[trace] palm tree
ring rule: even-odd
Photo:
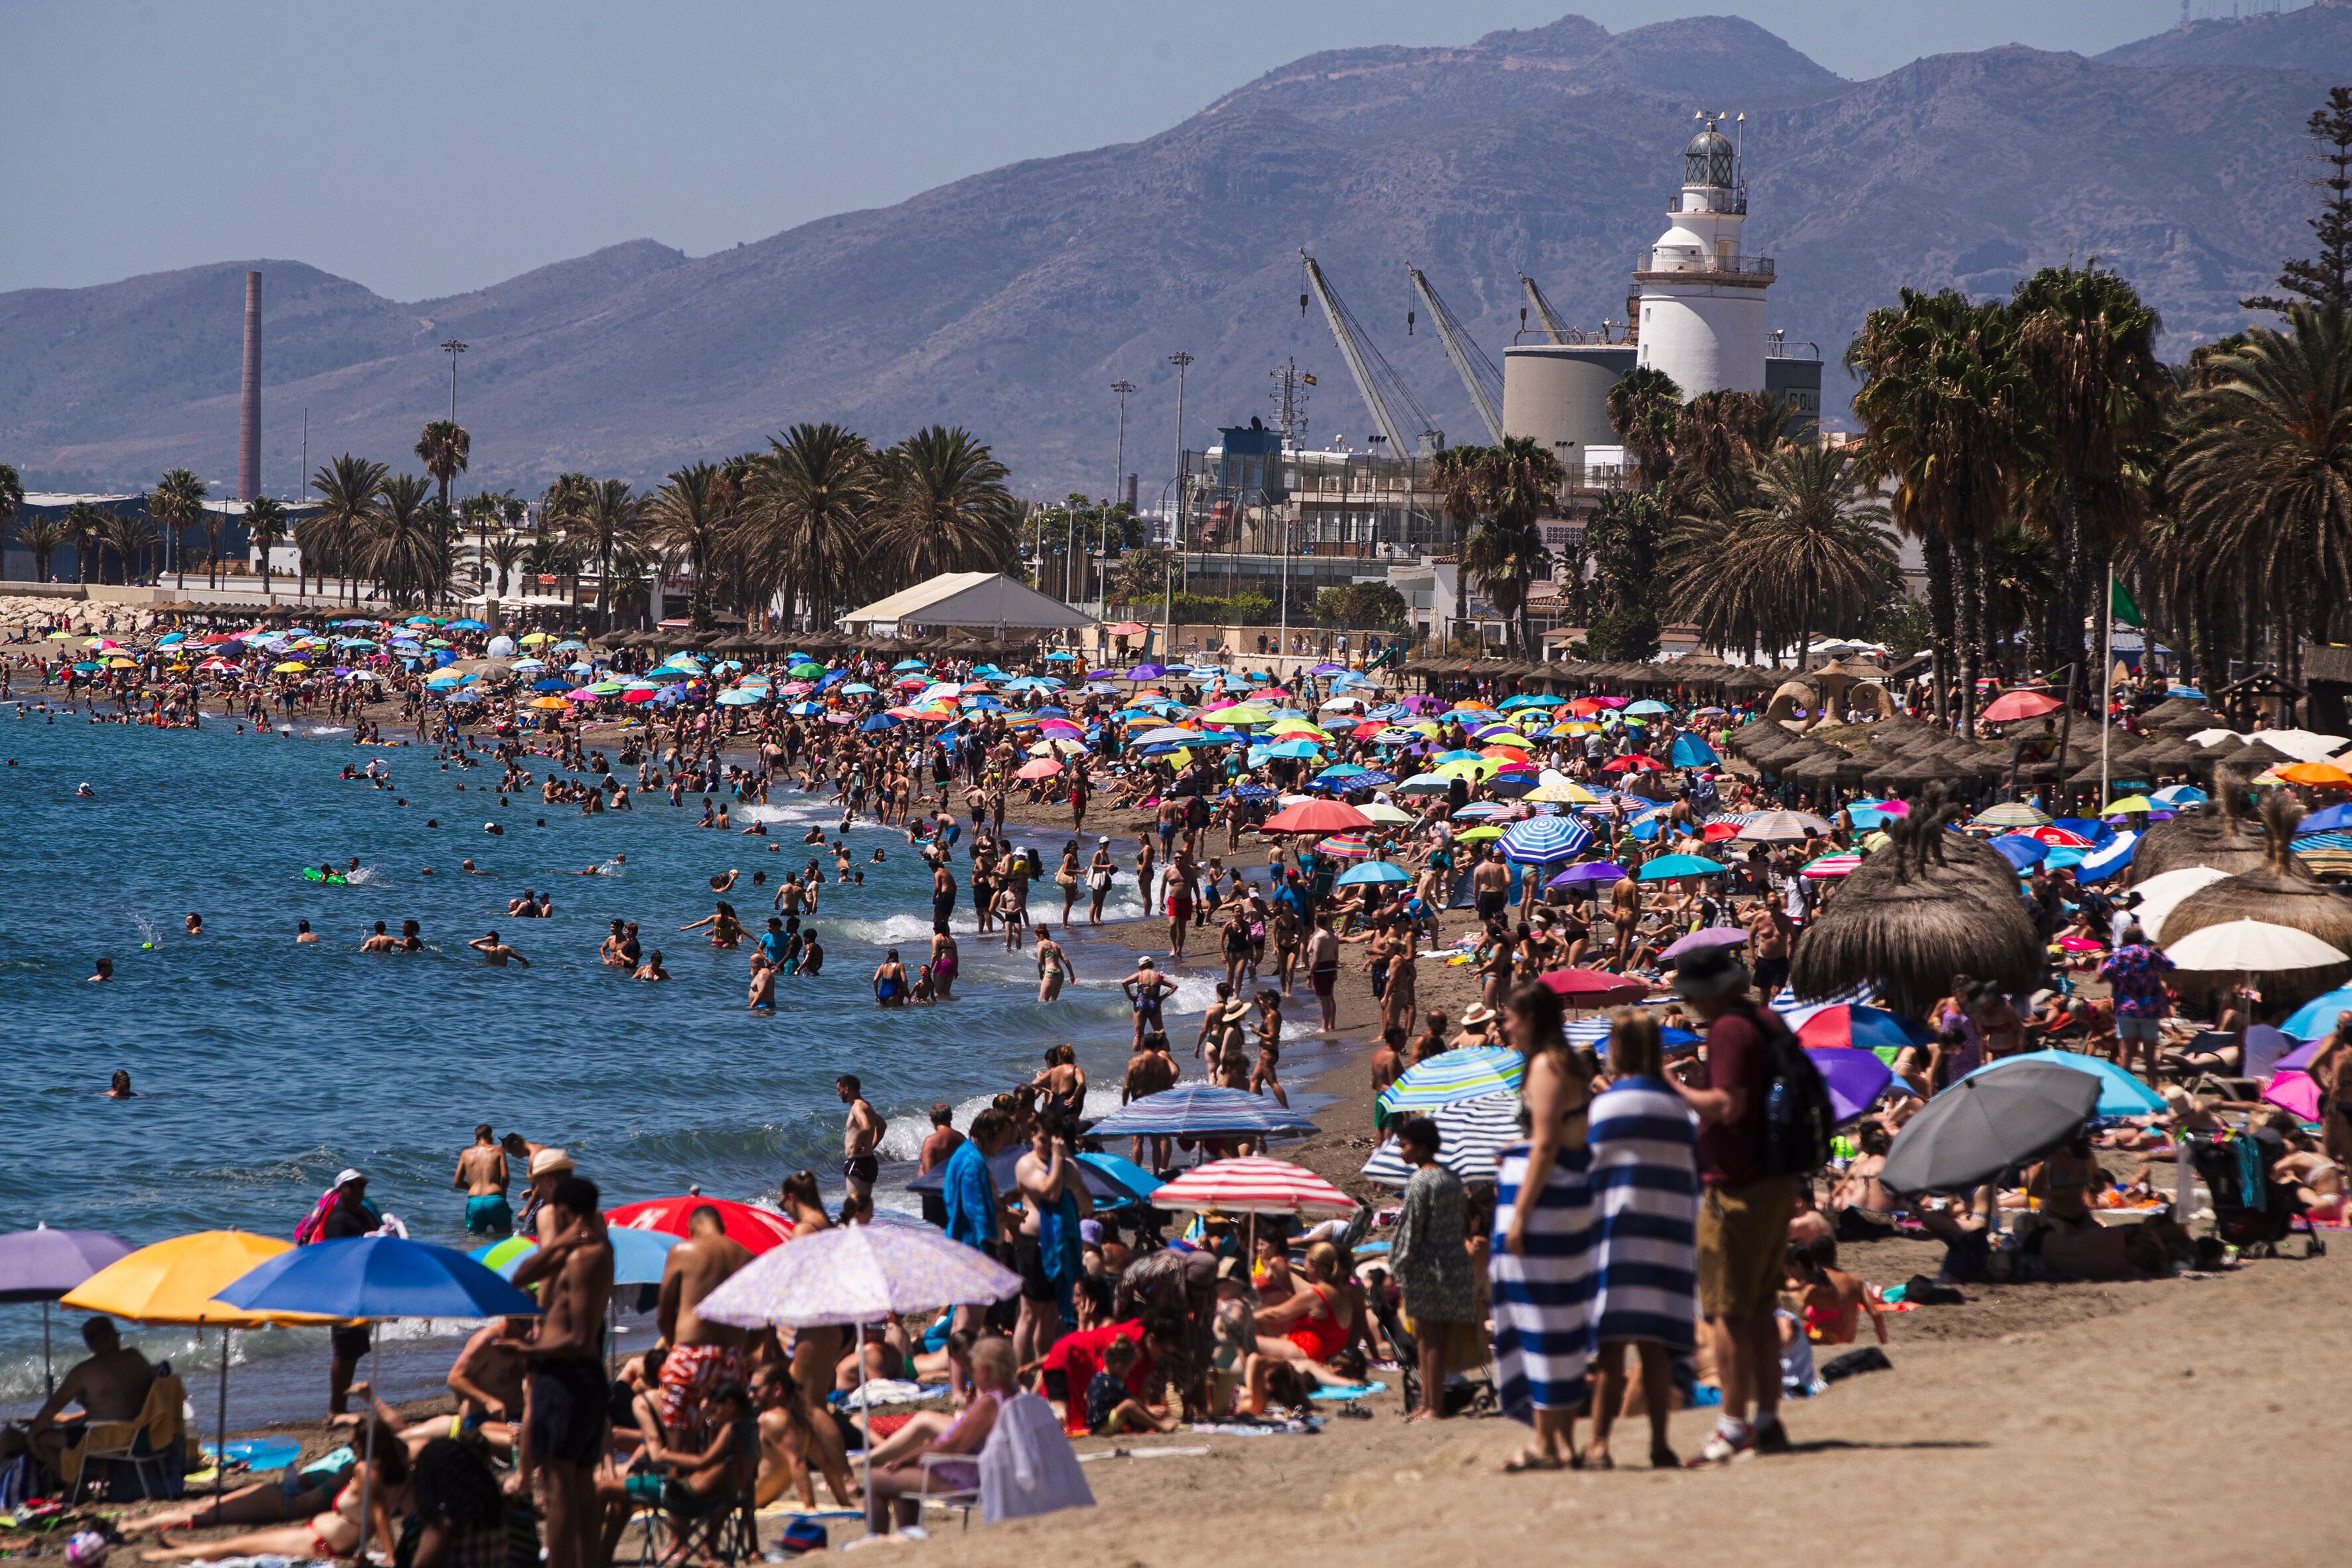
[[[18,469],[10,465],[0,462],[0,581],[5,577],[5,550],[6,539],[12,524],[24,501],[24,491]]]
[[[710,606],[706,574],[709,563],[716,556],[728,519],[719,508],[720,469],[706,461],[675,471],[647,500],[645,512],[652,541],[660,548],[686,563],[689,583],[689,615],[697,629],[708,627]]]
[[[1506,437],[1491,452],[1482,469],[1485,503],[1498,528],[1507,531],[1512,544],[1505,556],[1512,577],[1511,595],[1522,658],[1537,658],[1528,611],[1530,584],[1538,575],[1549,575],[1551,563],[1538,521],[1548,513],[1556,512],[1565,473],[1557,458],[1529,437]]]
[[[486,589],[494,598],[503,596],[507,590],[512,570],[524,556],[528,548],[523,542],[510,535],[502,534],[488,544],[488,567],[486,574]]]
[[[1432,458],[1432,484],[1441,509],[1453,527],[1456,556],[1455,590],[1453,623],[1457,637],[1467,620],[1469,567],[1466,555],[1468,541],[1481,515],[1485,491],[1481,475],[1488,449],[1470,444],[1441,448]]]
[[[1857,484],[1853,458],[1841,449],[1816,445],[1787,446],[1756,470],[1756,503],[1737,514],[1738,529],[1730,550],[1717,568],[1723,574],[1772,585],[1786,609],[1784,628],[1797,651],[1800,668],[1811,635],[1821,629],[1858,628],[1897,564],[1886,531],[1888,509]]]
[[[470,433],[452,420],[435,420],[425,425],[414,452],[429,474],[438,482],[440,504],[446,509],[450,506],[450,487],[455,477],[467,469],[470,452]]]
[[[866,554],[868,528],[878,500],[881,467],[866,438],[836,424],[798,425],[770,441],[770,451],[754,460],[746,478],[731,548],[746,591],[759,602],[779,597],[789,625],[798,601],[805,596],[814,626],[828,626],[843,597],[851,592]]]
[[[1945,653],[1937,668],[1939,711],[1957,694],[1962,733],[1974,733],[1975,678],[1981,649],[1986,551],[2016,497],[2030,441],[2026,404],[2032,391],[2016,362],[2008,315],[1999,305],[1974,305],[1955,290],[1928,295],[1905,289],[1899,307],[1872,311],[1845,360],[1866,378],[1854,405],[1865,426],[1859,474],[1867,482],[1894,479],[1893,518],[1925,542],[1935,644]],[[1948,655],[1957,640],[1957,672]]]
[[[1460,574],[1477,578],[1482,591],[1505,620],[1512,658],[1528,658],[1528,586],[1538,567],[1549,564],[1539,530],[1531,525],[1507,521],[1498,516],[1487,516],[1474,526],[1461,551]]]
[[[896,569],[894,581],[881,584],[886,591],[950,572],[1008,570],[1018,559],[1020,506],[1004,484],[1008,469],[963,428],[932,426],[906,438],[884,456],[887,489],[874,536],[877,557]]]
[[[156,527],[147,515],[135,512],[109,513],[99,531],[99,542],[121,563],[122,582],[129,586],[144,576],[149,556],[158,542]]]
[[[601,623],[609,626],[609,591],[605,579],[611,574],[616,552],[635,529],[644,501],[625,480],[611,479],[593,483],[583,497],[577,516],[580,526],[584,530],[599,572],[598,610]]]
[[[520,559],[526,572],[537,576],[558,578],[569,576],[576,573],[580,565],[579,551],[573,542],[559,535],[542,532],[522,550]]]
[[[475,575],[478,582],[487,581],[488,537],[491,529],[502,523],[506,497],[497,492],[481,492],[466,500],[458,508],[459,518],[476,531],[477,556]]]
[[[286,508],[274,498],[264,496],[248,500],[245,514],[245,521],[250,542],[260,553],[267,601],[275,603],[270,552],[287,534]]]
[[[203,507],[209,487],[193,471],[182,467],[166,472],[147,500],[148,514],[159,527],[167,531],[174,545],[175,574],[179,585],[184,587],[184,538],[187,529],[203,523],[216,542],[217,523]]]
[[[16,531],[19,542],[32,556],[34,567],[34,582],[47,582],[49,577],[50,563],[55,550],[67,541],[67,529],[58,519],[37,512],[16,526]]]
[[[1636,459],[1640,479],[1646,488],[1664,483],[1674,467],[1674,444],[1682,402],[1682,391],[1664,371],[1639,365],[1613,383],[1604,403],[1608,418],[1628,454]]]
[[[446,558],[446,540],[440,532],[432,501],[433,483],[425,476],[403,474],[386,479],[381,486],[376,508],[364,525],[356,551],[357,564],[379,584],[388,600],[401,606],[422,602],[437,580]]]
[[[62,528],[64,542],[72,544],[77,555],[77,580],[85,584],[89,582],[91,558],[107,515],[92,503],[77,500],[69,505],[64,517]]]
[[[2095,262],[2084,268],[2045,268],[2019,285],[2011,305],[2018,360],[2033,389],[2033,416],[2042,432],[2043,454],[2037,477],[2053,495],[2059,572],[2044,636],[2046,669],[2080,662],[2086,601],[2103,580],[2116,544],[2136,531],[2147,512],[2150,447],[2162,428],[2173,389],[2170,377],[2154,353],[2161,321],[2127,283]]]
[[[345,454],[320,467],[311,479],[311,488],[320,495],[321,505],[295,525],[305,568],[317,559],[321,586],[328,561],[336,562],[346,578],[354,605],[357,602],[357,584],[353,563],[372,525],[388,478],[386,466]]]
[[[2298,304],[2290,309],[2284,331],[2253,328],[2243,349],[2212,364],[2210,383],[2183,400],[2183,434],[2168,478],[2184,548],[2205,575],[2242,584],[2245,610],[2242,637],[2249,645],[2256,622],[2266,622],[2292,681],[2300,679],[2300,643],[2305,636],[2321,636],[2336,602],[2352,589],[2352,327],[2341,310]]]

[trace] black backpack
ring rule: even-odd
[[[1832,1139],[1837,1119],[1824,1079],[1780,1016],[1751,1005],[1747,1009],[1765,1037],[1768,1065],[1763,1104],[1760,1108],[1759,1157],[1766,1175],[1805,1174],[1823,1168],[1832,1157]]]

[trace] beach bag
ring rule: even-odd
[[[1837,1119],[1820,1069],[1805,1054],[1797,1037],[1778,1016],[1751,1007],[1748,1010],[1765,1034],[1768,1067],[1764,1102],[1759,1121],[1759,1161],[1767,1175],[1802,1174],[1823,1168],[1832,1157],[1832,1140]]]

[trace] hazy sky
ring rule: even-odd
[[[1872,77],[1922,55],[2013,43],[2092,53],[2165,28],[2179,18],[2179,0],[1196,0],[1181,6],[1096,0],[878,0],[824,5],[719,0],[0,0],[8,68],[0,113],[0,289],[81,285],[206,262],[262,258],[306,260],[402,300],[458,292],[627,238],[651,237],[699,255],[838,211],[890,204],[949,180],[1008,163],[1150,136],[1269,68],[1319,48],[1460,43],[1496,28],[1539,26],[1574,9],[1614,30],[1712,10],[1745,15],[1843,76]]]

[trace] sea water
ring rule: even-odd
[[[888,1121],[881,1204],[897,1207],[933,1102],[949,1102],[963,1124],[987,1096],[1034,1075],[1050,1044],[1076,1043],[1099,1110],[1115,1102],[1131,1019],[1117,984],[1165,931],[1155,922],[1075,931],[1076,982],[1052,1005],[1036,1003],[1034,957],[976,934],[963,886],[955,1004],[885,1012],[873,1004],[870,975],[895,943],[911,973],[929,952],[929,875],[899,829],[861,824],[846,836],[864,887],[835,885],[832,852],[799,842],[809,825],[838,823],[821,795],[772,794],[768,838],[698,828],[700,797],[589,816],[527,791],[499,805],[496,766],[442,769],[429,746],[355,748],[346,730],[256,736],[211,717],[197,732],[101,724],[1,703],[0,994],[10,1067],[6,1150],[0,1157],[0,1232],[46,1225],[105,1232],[138,1245],[210,1227],[287,1237],[342,1166],[368,1173],[371,1198],[421,1239],[469,1247],[453,1169],[478,1122],[568,1150],[613,1205],[688,1191],[754,1200],[804,1166],[837,1195],[843,1109],[834,1079],[854,1072]],[[827,881],[814,924],[828,952],[822,976],[781,978],[772,1017],[746,1013],[747,949],[719,951],[679,927],[712,912],[711,876],[740,869],[728,900],[756,931],[782,875],[816,854]],[[236,1338],[229,1397],[232,1426],[323,1412],[326,1353],[317,1331],[273,1331]],[[385,1334],[384,1393],[401,1398],[436,1390],[462,1325],[398,1325]],[[0,1410],[20,1411],[41,1394],[41,1309],[0,1304]],[[217,1345],[185,1329],[130,1330],[150,1355],[172,1355],[210,1425]],[[672,983],[647,985],[597,963],[612,919],[636,920],[645,948],[664,950]],[[373,921],[419,921],[429,951],[414,956],[360,952]],[[1198,939],[1169,1016],[1200,1011],[1217,975]],[[495,928],[530,968],[489,968],[465,943]],[[506,905],[527,888],[552,894],[551,920],[512,919]],[[74,1313],[53,1316],[59,1369],[81,1353]],[[306,881],[305,866],[362,864],[346,887]],[[377,757],[392,769],[387,789],[337,775]],[[1061,902],[1050,878],[1033,888],[1033,911],[1055,922]],[[1129,877],[1106,913],[1131,920],[1141,911]],[[104,1097],[115,1068],[131,1072],[138,1100]],[[1034,834],[1049,871],[1066,835]],[[111,984],[89,983],[99,956],[117,964]],[[320,940],[296,944],[301,918]]]

